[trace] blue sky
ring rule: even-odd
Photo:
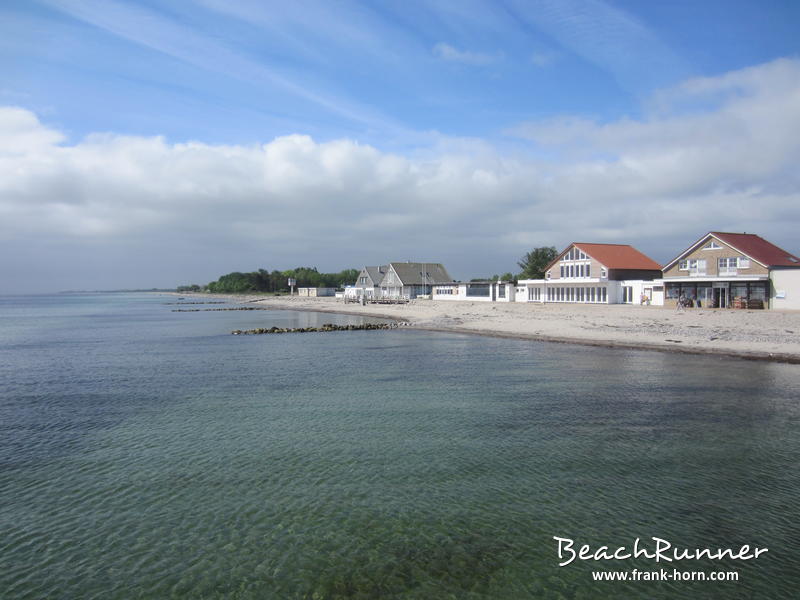
[[[0,213],[3,285],[34,290],[203,283],[227,271],[314,265],[325,271],[401,259],[440,260],[461,279],[515,270],[516,259],[532,247],[582,241],[630,243],[663,262],[707,230],[752,231],[796,253],[798,115],[800,1],[672,1],[668,2],[565,0],[327,2],[56,0],[6,1],[0,5]],[[44,238],[33,250],[27,242],[39,234]]]

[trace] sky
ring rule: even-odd
[[[212,281],[227,272],[314,266],[325,272],[405,260],[443,263],[457,280],[519,271],[517,260],[535,246],[565,247],[571,242],[630,243],[663,265],[708,231],[754,232],[795,254],[800,250],[800,3],[794,0],[673,0],[665,3],[634,0],[405,0],[272,2],[268,0],[3,0],[0,4],[0,294],[67,290],[167,287]]]

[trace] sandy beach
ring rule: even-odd
[[[400,320],[414,328],[568,343],[734,356],[753,359],[800,363],[800,311],[701,309],[687,309],[679,312],[673,309],[651,306],[511,303],[417,300],[404,304],[393,305],[344,303],[341,299],[279,296],[181,294],[188,298],[228,299],[233,301],[278,309],[307,310],[382,317]]]

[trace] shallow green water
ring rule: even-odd
[[[0,299],[0,590],[8,598],[795,598],[800,590],[798,532],[800,477],[800,370],[797,366],[648,352],[637,352],[401,330],[245,337],[228,335],[235,328],[359,322],[360,318],[279,311],[171,313],[170,297],[106,295]],[[680,547],[737,548],[745,543],[770,549],[754,561],[682,561],[679,570],[737,570],[738,583],[592,582],[592,570],[658,570],[654,561],[581,561],[559,568],[554,536],[573,538],[578,544],[630,546],[635,538],[662,537]]]

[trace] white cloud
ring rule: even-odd
[[[460,50],[448,44],[442,42],[436,44],[433,49],[434,54],[442,60],[476,66],[484,66],[492,63],[496,61],[498,57],[483,53],[464,50]]]
[[[5,256],[33,254],[31,240],[58,246],[59,270],[75,269],[88,246],[115,257],[125,248],[125,262],[132,271],[162,273],[165,279],[152,284],[186,282],[181,274],[207,267],[206,280],[219,275],[224,256],[228,270],[313,264],[332,269],[394,259],[442,260],[458,278],[512,270],[517,257],[534,245],[563,245],[573,240],[631,243],[663,261],[708,230],[748,230],[797,252],[796,227],[800,214],[800,60],[783,60],[715,77],[689,81],[658,96],[658,109],[645,118],[601,123],[579,117],[521,124],[513,132],[531,142],[535,156],[555,153],[559,158],[546,160],[502,153],[485,141],[437,139],[437,145],[402,157],[347,139],[320,142],[304,135],[283,136],[262,145],[234,146],[169,142],[163,138],[97,134],[67,145],[62,133],[41,123],[33,113],[17,107],[0,108],[0,249]],[[42,270],[52,261],[39,257]]]

